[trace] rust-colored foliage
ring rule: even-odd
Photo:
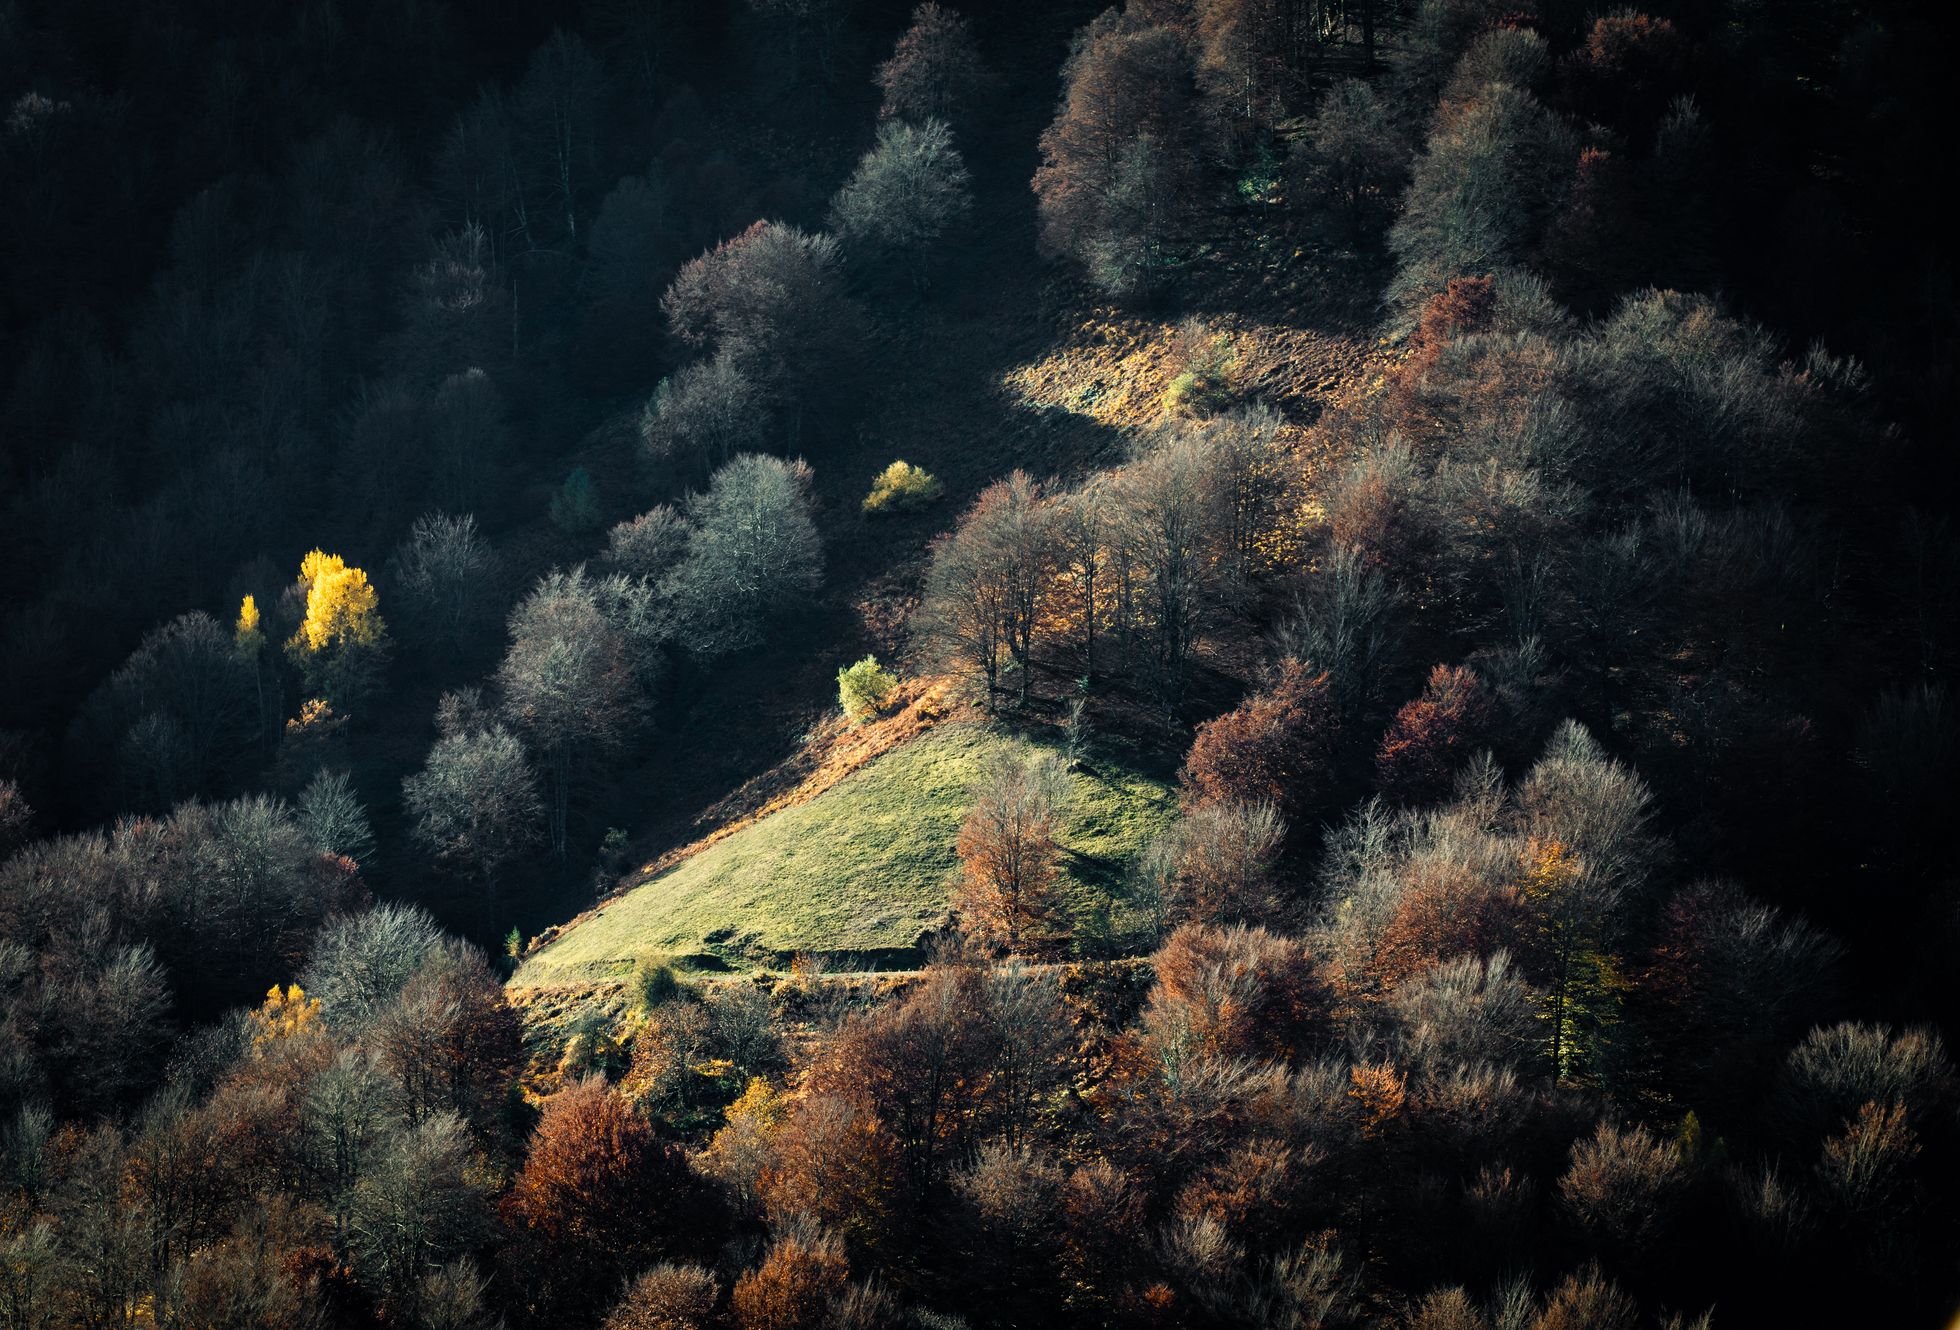
[[[1271,685],[1199,728],[1179,778],[1188,798],[1228,800],[1245,803],[1268,802],[1292,815],[1312,808],[1320,797],[1337,725],[1325,673],[1311,674],[1299,661],[1287,661]]]
[[[1060,832],[1065,778],[1053,758],[1046,754],[1029,757],[1003,752],[992,760],[977,797],[962,825],[956,846],[962,873],[957,899],[962,921],[975,935],[1010,952],[1045,941],[1064,917],[1060,883]]]
[[[840,1093],[813,1093],[798,1103],[780,1129],[770,1134],[755,1187],[764,1213],[776,1224],[805,1216],[844,1236],[856,1249],[875,1250],[891,1238],[904,1194],[903,1161],[897,1141],[865,1103]]]
[[[1491,735],[1492,709],[1488,692],[1475,674],[1463,666],[1438,665],[1433,667],[1423,694],[1400,708],[1384,736],[1376,760],[1377,783],[1384,794],[1405,804],[1430,803],[1447,794],[1457,771]]]
[[[863,1176],[850,1182],[857,1198],[845,1207],[875,1217],[892,1206],[886,1151],[895,1151],[908,1202],[923,1201],[948,1167],[969,1149],[984,1122],[988,1076],[994,1065],[995,1039],[987,1021],[975,1018],[985,1010],[982,973],[966,965],[935,965],[901,1003],[888,1003],[843,1025],[811,1069],[808,1084],[813,1099],[828,1095],[851,1107],[855,1148],[863,1162]],[[765,1181],[765,1192],[780,1202],[782,1184]],[[821,1160],[808,1167],[828,1170]],[[793,1122],[787,1137],[799,1134]]]
[[[1559,273],[1561,289],[1581,308],[1598,308],[1633,283],[1642,271],[1648,258],[1640,231],[1640,188],[1625,162],[1606,149],[1589,146],[1580,153],[1566,205],[1550,225],[1546,239],[1547,257]]]
[[[911,26],[897,39],[892,56],[877,69],[874,80],[884,93],[879,118],[921,121],[931,118],[954,120],[989,80],[973,42],[970,21],[952,10],[928,0],[913,11]]]
[[[848,1266],[843,1250],[834,1240],[791,1233],[778,1240],[760,1266],[745,1273],[734,1286],[731,1309],[737,1330],[803,1330],[823,1324],[834,1301],[847,1291]]]
[[[343,1330],[354,1330],[381,1325],[369,1297],[361,1287],[352,1269],[335,1257],[331,1249],[324,1246],[307,1246],[288,1251],[280,1262],[281,1272],[292,1289],[308,1297],[320,1310],[324,1324]]]
[[[546,1103],[524,1164],[501,1207],[511,1238],[511,1256],[529,1294],[528,1309],[539,1324],[559,1324],[598,1315],[623,1281],[687,1234],[700,1232],[698,1190],[681,1155],[658,1140],[649,1124],[596,1076],[559,1093]]]
[[[1475,874],[1447,862],[1426,861],[1415,866],[1389,925],[1382,932],[1375,954],[1373,981],[1386,991],[1408,977],[1454,955],[1488,955],[1502,947],[1518,953],[1529,944],[1530,917],[1513,886],[1493,886]]]
[[[490,1122],[522,1059],[522,1023],[493,974],[474,952],[458,963],[427,966],[406,984],[396,1006],[375,1031],[381,1063],[402,1089],[405,1107],[414,1119],[438,1111],[454,1111],[481,1128]]]
[[[1264,929],[1187,924],[1175,932],[1153,959],[1157,982],[1149,997],[1144,1023],[1159,1039],[1182,1038],[1199,1051],[1222,1057],[1295,1057],[1323,1035],[1331,998],[1313,959],[1299,942],[1275,935]]]
[[[1133,1237],[1145,1224],[1145,1194],[1131,1178],[1104,1159],[1092,1159],[1076,1169],[1063,1186],[1061,1201],[1063,1235],[1062,1262],[1076,1286],[1103,1300],[1116,1291],[1140,1258]]]
[[[1421,312],[1415,331],[1410,338],[1411,354],[1399,370],[1398,383],[1405,388],[1411,386],[1436,362],[1445,346],[1458,337],[1476,334],[1490,327],[1496,312],[1495,280],[1489,275],[1451,278],[1443,290],[1430,297]]]
[[[1190,53],[1180,35],[1164,27],[1143,26],[1112,11],[1085,28],[1081,45],[1064,70],[1067,85],[1060,114],[1040,138],[1043,163],[1031,181],[1040,206],[1042,249],[1049,255],[1076,252],[1111,228],[1124,225],[1115,197],[1122,162],[1141,143],[1160,149],[1168,190],[1155,204],[1169,211],[1186,207],[1195,174],[1190,111],[1192,76]]]
[[[1658,122],[1670,100],[1686,87],[1691,53],[1688,43],[1669,20],[1640,13],[1624,12],[1596,19],[1585,43],[1560,62],[1560,78],[1566,99],[1583,118],[1607,125],[1638,141]]]
[[[1210,1219],[1220,1224],[1233,1238],[1255,1251],[1270,1251],[1297,1237],[1312,1192],[1311,1171],[1318,1158],[1310,1149],[1304,1154],[1278,1140],[1257,1137],[1241,1142],[1192,1178],[1178,1194],[1174,1210],[1181,1219]]]
[[[1406,1079],[1391,1063],[1356,1065],[1351,1069],[1349,1096],[1356,1106],[1361,1127],[1365,1135],[1378,1136],[1405,1113],[1408,1101]]]

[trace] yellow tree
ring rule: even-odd
[[[1620,990],[1624,987],[1617,959],[1608,952],[1603,936],[1605,919],[1617,903],[1613,888],[1561,842],[1529,839],[1523,851],[1518,895],[1534,920],[1537,958],[1546,987],[1544,1006],[1551,1027],[1550,1056],[1555,1077],[1570,1076],[1589,1051],[1587,1035],[1593,1044],[1612,1022]]]
[[[386,658],[388,643],[386,627],[378,611],[378,597],[362,569],[347,566],[341,556],[314,549],[302,561],[299,584],[306,588],[305,618],[285,648],[299,668],[309,691],[343,708],[367,693]]]
[[[259,743],[265,743],[265,697],[263,664],[266,641],[262,626],[260,613],[254,596],[247,594],[243,598],[239,615],[234,628],[235,642],[240,656],[250,663],[253,671],[258,706],[259,730]]]

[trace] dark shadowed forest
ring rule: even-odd
[[[1043,1326],[1322,1330],[1687,1330],[1960,1324],[1960,959],[1956,279],[1946,16],[1910,0],[1054,0],[306,0],[0,1],[0,1330],[959,1330]]]

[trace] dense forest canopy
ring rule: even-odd
[[[0,1],[0,987],[0,1330],[159,1326],[259,1330],[926,1330],[1041,1325],[1539,1330],[1940,1323],[1960,1313],[1959,883],[1947,829],[1960,787],[1955,274],[1940,170],[1950,151],[1943,26],[1907,0],[1652,0],[1637,8],[1489,0],[961,0],[320,0],[298,5]]]

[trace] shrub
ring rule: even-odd
[[[640,1275],[604,1322],[604,1330],[699,1330],[713,1324],[718,1287],[714,1274],[698,1266],[663,1263]]]
[[[928,506],[939,499],[944,493],[944,485],[929,472],[902,460],[896,460],[881,472],[862,504],[863,511],[868,514],[910,512]]]
[[[636,957],[629,985],[629,991],[640,1010],[650,1011],[675,997],[682,988],[673,964],[672,957],[662,952],[648,950]]]
[[[1227,410],[1236,400],[1238,357],[1229,334],[1207,332],[1201,321],[1194,318],[1179,324],[1173,339],[1173,353],[1181,368],[1164,395],[1164,408],[1171,415],[1189,418],[1206,418]]]
[[[596,529],[602,520],[591,475],[581,466],[572,470],[549,504],[549,517],[555,527],[568,534],[581,534]]]
[[[857,722],[874,715],[888,704],[898,684],[897,677],[880,665],[874,655],[868,655],[855,663],[838,671],[837,677],[840,706],[849,720]]]

